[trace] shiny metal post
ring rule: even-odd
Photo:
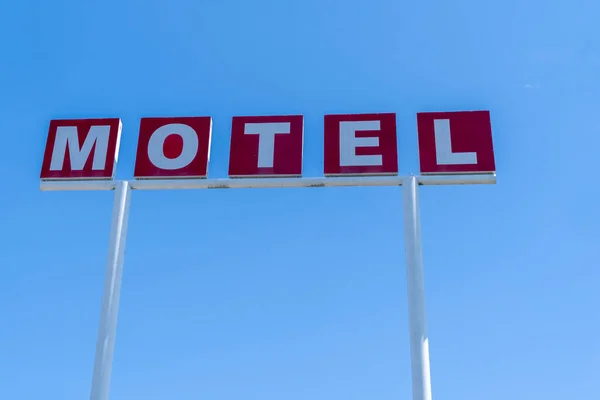
[[[421,230],[419,208],[418,189],[419,183],[417,177],[411,176],[404,179],[403,186],[404,231],[405,237],[407,286],[409,319],[410,346],[413,396],[413,400],[431,400],[431,385],[429,351],[426,320],[424,277],[422,251]]]
[[[109,400],[110,386],[119,304],[126,238],[131,189],[128,181],[117,181],[115,185],[115,193],[108,254],[100,320],[97,341],[90,400]]]

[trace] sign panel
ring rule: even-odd
[[[41,170],[40,178],[46,180],[91,179],[112,179],[114,176],[120,140],[121,128],[121,120],[117,118],[106,118],[102,119],[85,119],[51,120]]]
[[[398,162],[396,128],[396,113],[382,113],[380,114],[355,114],[325,115],[324,120],[324,172],[326,176],[341,175],[396,175],[398,171]]]
[[[490,117],[489,111],[460,111],[458,112],[433,112],[417,113],[417,119],[420,167],[421,174],[453,174],[476,173],[495,173],[495,164]]]
[[[245,177],[302,176],[303,130],[303,115],[293,115],[291,116],[243,116],[233,117],[232,124],[229,170],[229,177]]]
[[[164,118],[141,118],[140,129],[134,175],[135,179],[195,178],[206,178],[210,153],[212,126],[212,117],[166,117]]]
[[[421,174],[490,174],[496,171],[489,111],[458,111],[454,112],[417,112],[418,145]],[[395,113],[324,115],[324,176],[398,175],[398,156]],[[212,118],[208,116],[196,117],[183,117],[141,118],[134,174],[135,179],[207,178],[212,130]],[[229,167],[229,176],[233,178],[256,177],[301,177],[303,165],[303,115],[282,115],[276,116],[235,116],[232,120]],[[68,119],[51,121],[40,176],[42,180],[82,180],[114,178],[121,131],[121,121],[117,118],[97,119]]]

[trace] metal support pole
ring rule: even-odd
[[[409,315],[410,347],[412,376],[413,400],[431,400],[431,385],[429,351],[426,321],[424,280],[423,267],[421,232],[418,193],[418,181],[416,176],[410,176],[403,181],[403,189],[404,226],[406,255],[407,284]]]
[[[118,181],[115,187],[115,194],[108,254],[100,320],[97,341],[90,400],[109,400],[109,395],[116,332],[124,256],[131,190],[128,181]]]

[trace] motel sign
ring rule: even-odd
[[[495,165],[489,111],[474,112],[418,113],[417,118],[420,170],[422,174],[494,173]],[[375,114],[325,115],[323,124],[324,176],[398,175],[398,163],[396,117],[394,113]],[[207,178],[213,125],[212,117],[191,117],[143,118],[140,123],[134,174],[134,179],[154,179]],[[304,132],[303,115],[287,115],[283,116],[255,116],[233,117],[230,143],[229,178],[264,177],[302,177]],[[41,173],[41,180],[65,180],[114,179],[121,135],[121,120],[116,118],[51,121]]]
[[[420,175],[398,176],[396,113],[324,115],[321,135],[324,156],[322,177],[303,177],[304,120],[302,115],[256,116],[236,116],[232,119],[229,154],[228,179],[208,179],[213,124],[211,116],[185,117],[159,117],[141,118],[132,180],[114,181],[121,137],[122,124],[119,118],[51,120],[40,174],[42,190],[115,190],[115,196],[90,400],[108,400],[109,396],[131,191],[185,189],[356,186],[402,186],[413,400],[432,400],[429,360],[429,339],[427,335],[418,185],[479,184],[492,184],[496,182],[494,153],[489,111],[420,112],[416,115]]]

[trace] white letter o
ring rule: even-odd
[[[148,145],[148,156],[150,161],[157,167],[164,170],[175,170],[183,168],[190,164],[197,155],[198,147],[198,137],[194,129],[187,125],[183,124],[167,124],[157,129],[151,136]],[[164,143],[167,137],[172,134],[179,135],[183,140],[183,146],[181,154],[177,157],[172,159],[166,157],[164,153]]]

